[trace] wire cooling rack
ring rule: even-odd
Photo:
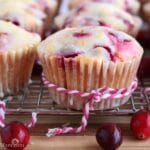
[[[7,104],[7,114],[28,114],[34,111],[40,113],[38,114],[53,115],[81,115],[82,112],[73,110],[67,109],[62,108],[61,105],[55,104],[50,97],[47,87],[45,87],[39,77],[33,77],[32,82],[24,93],[18,96],[8,97],[5,99]],[[132,94],[130,100],[124,105],[111,110],[97,111],[91,111],[91,115],[129,115],[141,109],[150,109],[150,94],[146,93],[144,94],[144,98],[145,99],[141,98],[141,90],[145,87],[150,87],[150,78],[148,79],[144,79],[139,81],[139,85],[135,92]]]

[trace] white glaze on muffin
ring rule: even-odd
[[[140,45],[137,43],[135,39],[122,32],[116,31],[112,29],[104,27],[81,27],[79,28],[68,28],[61,31],[57,33],[52,35],[45,40],[39,45],[38,49],[39,55],[44,53],[49,55],[67,58],[82,57],[87,57],[94,58],[98,60],[109,60],[114,62],[117,61],[129,61],[135,58],[141,57],[142,53],[142,49]]]
[[[26,45],[27,47],[29,46],[33,47],[35,45],[40,42],[40,38],[37,34],[31,33],[28,32],[23,29],[16,26],[9,22],[7,22],[0,20],[0,53],[4,53],[10,51],[22,51],[20,50],[25,49]]]

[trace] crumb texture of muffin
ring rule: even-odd
[[[105,26],[113,28],[117,30],[125,32],[131,35],[136,36],[141,26],[142,22],[140,18],[136,16],[134,16],[123,10],[119,8],[112,4],[105,3],[101,3],[89,2],[81,5],[65,14],[60,15],[55,18],[55,24],[58,29],[62,29],[68,27],[73,27],[92,26]]]
[[[56,33],[50,36],[45,40],[38,45],[38,55],[41,61],[43,68],[43,70],[47,80],[59,86],[64,87],[68,89],[77,90],[84,92],[89,92],[92,90],[103,87],[120,88],[127,88],[136,77],[137,70],[142,57],[143,51],[142,47],[137,43],[135,39],[128,35],[122,32],[116,31],[112,29],[105,27],[81,27],[79,28],[67,28]],[[84,105],[87,101],[87,98],[83,98],[76,96],[64,94],[61,94],[55,91],[50,90],[51,97],[56,103],[61,104],[65,107],[76,109],[82,109]],[[109,109],[123,104],[127,101],[129,97],[126,97],[122,99],[116,99],[112,100],[106,99],[94,104],[94,109]]]
[[[16,25],[21,27],[31,32],[35,32],[41,35],[43,34],[43,33],[48,27],[53,17],[56,12],[58,4],[57,1],[53,0],[16,0],[15,2],[11,0],[0,0],[0,19],[2,20],[9,21],[15,24]]]
[[[14,95],[22,91],[27,87],[29,79],[31,75],[33,65],[35,58],[36,52],[36,48],[39,42],[40,42],[40,36],[34,33],[30,33],[21,28],[16,26],[11,23],[3,21],[0,21],[0,97],[3,97],[9,95]]]

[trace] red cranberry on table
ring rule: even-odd
[[[150,137],[150,111],[142,110],[137,112],[133,115],[133,116],[130,123],[130,127],[133,134],[137,139],[142,139],[140,140],[146,139]]]
[[[2,127],[1,135],[1,139],[4,146],[7,150],[23,150],[25,148],[29,141],[30,136],[28,130],[26,126],[25,128],[25,125],[19,122],[15,121],[12,122],[8,124],[3,128]]]
[[[96,139],[100,146],[105,150],[115,150],[121,145],[123,137],[122,139],[122,132],[120,128],[115,124],[111,123],[107,123],[105,124],[104,124],[100,127],[96,133]]]

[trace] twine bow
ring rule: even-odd
[[[111,99],[109,100],[123,98],[131,94],[137,87],[137,80],[134,80],[128,88],[117,89],[107,88],[109,87],[100,88],[96,90],[92,90],[91,92],[83,92],[76,90],[71,90],[61,87],[58,86],[54,84],[49,82],[45,77],[43,73],[42,75],[42,78],[43,82],[48,88],[56,91],[60,93],[72,95],[79,96],[83,98],[84,97],[88,98],[87,99],[87,102],[84,107],[83,110],[83,115],[80,124],[80,126],[75,128],[71,127],[56,128],[52,129],[48,129],[48,133],[46,135],[49,137],[62,134],[71,133],[79,133],[82,131],[84,131],[88,123],[89,113],[90,109],[94,110],[93,109],[93,104],[99,102],[103,99]]]
[[[94,103],[100,102],[103,99],[110,99],[108,100],[123,98],[130,95],[137,87],[137,80],[134,80],[128,88],[116,89],[105,87],[94,90],[93,90],[90,92],[83,92],[76,90],[71,90],[61,87],[58,86],[52,83],[51,83],[47,80],[46,79],[44,75],[42,75],[42,79],[44,84],[50,89],[54,90],[61,93],[72,95],[79,96],[83,98],[87,97],[87,101],[83,109],[83,115],[79,127],[68,127],[58,128],[48,129],[48,131],[46,135],[49,137],[62,134],[71,133],[80,133],[80,132],[85,130],[88,123],[89,115],[89,111],[94,109],[93,108]],[[6,105],[4,101],[0,101],[0,126],[3,127],[5,126],[5,119]],[[25,123],[26,127],[30,128],[35,126],[35,125],[37,121],[37,113],[33,112],[32,112],[32,116],[30,121],[27,123]],[[149,88],[144,91],[145,92],[150,91],[150,88]]]

